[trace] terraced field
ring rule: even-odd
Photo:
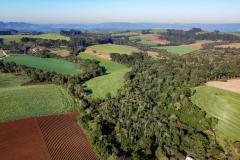
[[[240,116],[239,118],[240,112],[240,94],[220,89],[207,86],[201,86],[197,88],[197,92],[196,93],[192,98],[193,103],[194,103],[203,109],[210,115],[215,117],[219,119],[218,126],[217,124],[216,130],[228,137],[234,140],[240,140]]]
[[[13,55],[5,58],[4,57],[4,61],[9,62],[14,62],[17,64],[21,65],[25,65],[29,67],[33,67],[35,68],[44,70],[52,72],[56,72],[61,74],[72,75],[76,75],[82,72],[79,65],[74,63],[72,63],[62,59],[50,58],[41,58],[33,56],[19,55]]]
[[[74,107],[74,102],[71,96],[67,92],[66,90],[59,86],[51,84],[39,85],[30,85],[22,86],[22,84],[28,82],[29,80],[28,78],[21,76],[16,76],[9,74],[0,73],[0,122],[19,119],[37,116],[44,115],[48,115],[58,113],[68,112],[73,111]]]
[[[30,38],[48,39],[51,40],[68,40],[66,41],[70,40],[70,38],[59,34],[60,33],[45,33],[47,34],[33,35],[0,35],[0,38],[3,38],[4,39],[4,43],[9,44],[10,42],[11,41],[20,42],[21,39],[25,37]]]
[[[133,53],[133,52],[137,52],[140,51],[136,48],[129,46],[122,45],[110,44],[103,44],[99,45],[95,45],[88,48],[90,48],[95,51],[98,52],[102,52],[107,54],[116,53],[123,54],[127,54],[129,55]]]
[[[100,61],[100,65],[105,67],[107,70],[107,75],[106,75],[92,79],[89,81],[85,83],[85,84],[89,90],[90,88],[92,91],[91,97],[96,98],[105,98],[107,94],[107,93],[111,93],[112,96],[115,96],[117,94],[117,90],[121,88],[123,86],[124,80],[124,75],[131,70],[131,69],[121,64],[113,62],[109,60],[102,59],[92,55],[90,55],[86,53],[81,53],[80,56],[81,58],[86,59],[94,59],[98,61]]]

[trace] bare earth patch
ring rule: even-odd
[[[0,58],[6,57],[7,55],[4,50],[1,50],[0,48]]]
[[[240,93],[240,79],[233,79],[231,80],[226,81],[228,82],[216,81],[211,81],[206,83],[207,86],[209,86],[217,88],[226,90],[238,93]]]
[[[157,58],[159,55],[159,53],[157,52],[149,51],[147,52],[149,56]]]
[[[222,45],[218,45],[214,47],[216,48],[235,48],[239,49],[240,47],[240,43],[230,43],[232,44]]]
[[[185,46],[198,49],[202,49],[202,43],[201,42],[198,42],[191,44]]]
[[[110,60],[111,60],[111,59],[110,55],[104,52],[98,51],[96,51],[88,47],[85,51],[85,53],[87,53],[98,57],[103,59]]]
[[[150,38],[146,40],[148,41],[158,43],[162,45],[165,45],[171,43],[169,41],[162,39],[158,38],[160,37],[152,36],[154,37],[150,37]]]

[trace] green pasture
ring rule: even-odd
[[[227,91],[220,89],[207,86],[201,86],[197,88],[196,89],[196,93],[192,98],[193,103],[194,103],[204,110],[210,115],[219,119],[218,124],[216,128],[219,132],[224,134],[226,136],[234,140],[240,140],[240,109],[240,94],[232,92]]]
[[[56,72],[61,74],[72,75],[76,75],[82,72],[81,71],[80,65],[61,59],[51,58],[42,58],[33,56],[21,55],[12,55],[3,59],[5,60],[3,61],[10,62],[14,62],[17,64],[21,65],[25,65],[29,67],[33,67],[35,68],[44,70],[52,72]]]

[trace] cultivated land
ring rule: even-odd
[[[107,75],[106,75],[92,79],[88,81],[85,83],[88,89],[91,89],[92,91],[91,97],[96,98],[105,98],[107,94],[107,93],[111,93],[112,96],[115,96],[117,94],[117,90],[121,88],[123,86],[124,82],[124,75],[131,70],[127,67],[121,64],[100,58],[97,57],[86,53],[81,53],[80,56],[81,58],[86,59],[94,59],[98,61],[100,61],[100,65],[105,67],[107,71]]]
[[[228,82],[216,81],[211,81],[206,83],[207,86],[215,87],[216,88],[223,89],[228,91],[237,92],[235,93],[240,93],[240,79],[233,79],[231,80],[226,81]]]
[[[52,53],[59,56],[63,57],[67,57],[70,56],[70,51],[64,48],[55,48],[50,50],[51,52]]]
[[[10,44],[8,43],[11,41],[21,42],[20,41],[21,39],[25,37],[30,38],[48,39],[51,40],[68,40],[66,41],[70,40],[70,38],[59,34],[60,33],[45,33],[47,34],[33,35],[0,35],[0,38],[3,38],[4,39],[4,43]]]
[[[56,72],[61,74],[72,75],[76,75],[80,73],[81,73],[80,65],[66,61],[67,60],[52,58],[41,58],[33,56],[21,55],[12,55],[3,59],[5,60],[3,61],[10,62],[14,62],[17,64],[21,65],[25,65],[29,67],[33,67],[35,68],[44,70],[52,72]]]
[[[207,86],[201,86],[196,88],[197,92],[196,93],[192,98],[193,103],[194,103],[203,109],[210,115],[219,119],[218,124],[216,128],[216,130],[228,137],[234,140],[240,140],[240,125],[239,127],[240,121],[240,94],[223,90],[221,89],[216,88]]]
[[[189,53],[196,51],[200,49],[202,49],[202,45],[204,44],[214,42],[212,41],[208,41],[204,40],[202,41],[198,41],[195,43],[187,45],[173,46],[169,46],[155,47],[158,49],[166,49],[168,52],[176,54],[181,55]]]
[[[171,53],[181,55],[193,52],[194,51],[199,50],[196,48],[194,48],[183,45],[179,45],[181,46],[170,46],[156,47],[158,49],[164,49]]]
[[[21,76],[15,76],[11,74],[5,74],[1,73],[0,76],[0,121],[6,121],[19,119],[37,116],[43,115],[47,115],[73,111],[74,107],[74,102],[71,96],[67,92],[66,90],[59,86],[51,84],[41,85],[21,85],[29,81],[29,79],[25,77]]]
[[[238,48],[239,50],[240,46],[240,43],[230,43],[232,44],[222,45],[218,45],[214,47],[216,48]]]
[[[103,52],[107,54],[116,53],[123,54],[127,54],[129,55],[133,53],[133,52],[137,52],[140,51],[136,48],[129,46],[124,45],[108,44],[103,44],[99,45],[95,45],[88,48],[90,48],[95,51],[98,52]]]
[[[76,121],[77,115],[73,114],[64,114],[62,115],[39,117],[15,121],[14,122],[0,123],[0,159],[3,160],[60,160],[97,160],[99,159],[90,144],[86,136],[83,131],[78,125]]]

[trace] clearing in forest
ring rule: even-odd
[[[131,69],[124,65],[108,60],[104,59],[85,53],[81,53],[80,56],[81,58],[86,59],[93,59],[99,61],[101,66],[105,67],[107,71],[107,74],[103,76],[99,77],[97,77],[88,81],[85,83],[87,87],[87,88],[92,90],[92,94],[90,94],[91,97],[96,98],[105,98],[107,94],[107,93],[111,93],[112,97],[116,95],[118,90],[123,86],[124,82],[124,75],[131,70]]]
[[[137,48],[129,46],[124,45],[108,44],[99,44],[101,45],[96,45],[88,47],[90,48],[94,51],[92,52],[102,52],[110,55],[112,53],[127,54],[129,55],[133,53],[134,52],[138,52],[139,50]]]

